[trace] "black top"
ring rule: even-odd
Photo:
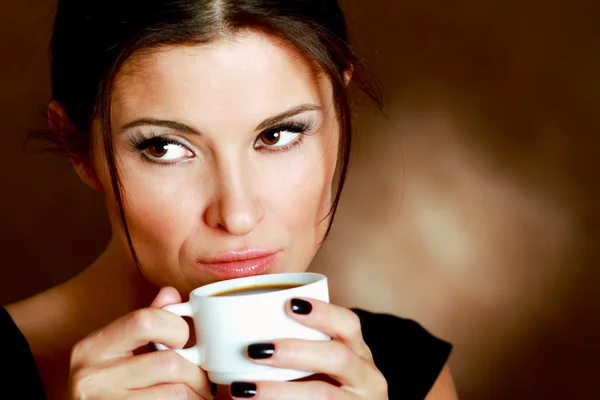
[[[390,400],[423,400],[429,392],[447,361],[451,351],[452,345],[433,336],[416,322],[385,314],[376,314],[357,309],[352,309],[360,318],[364,340],[371,350],[376,365],[388,382],[388,392]]]
[[[13,321],[11,317],[5,309],[0,306],[0,343],[2,347],[0,350],[0,386],[2,389],[3,396],[8,394],[7,399],[17,399],[38,400],[46,398],[39,373],[27,341]]]
[[[384,375],[388,383],[389,400],[421,400],[425,398],[449,357],[452,346],[448,343],[434,337],[414,321],[402,319],[391,315],[370,313],[359,309],[352,310],[360,317],[364,340],[371,350],[377,367]],[[0,342],[2,346],[0,361],[1,368],[0,383],[4,393],[14,394],[12,398],[32,400],[46,399],[38,371],[27,341],[4,308],[0,307]]]

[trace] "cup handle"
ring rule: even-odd
[[[203,363],[204,359],[203,353],[198,343],[195,346],[184,349],[174,349],[174,351],[194,364],[199,366]],[[193,317],[193,312],[192,305],[188,302],[184,303],[174,304],[163,307],[163,309],[181,317]],[[158,351],[170,350],[170,348],[160,343],[156,343],[154,344]]]

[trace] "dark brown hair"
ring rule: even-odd
[[[309,59],[314,61],[331,81],[341,132],[338,165],[340,174],[339,185],[330,210],[331,217],[326,236],[330,229],[345,181],[350,154],[351,134],[351,116],[344,73],[352,71],[352,81],[381,107],[381,99],[375,87],[366,76],[362,63],[350,47],[346,21],[337,0],[58,0],[57,9],[51,45],[51,72],[52,96],[64,109],[70,121],[61,125],[73,127],[62,132],[48,132],[41,135],[57,144],[61,151],[74,158],[89,160],[91,155],[91,123],[96,118],[101,119],[104,151],[121,222],[134,260],[140,266],[128,227],[111,131],[111,94],[117,74],[128,59],[141,51],[169,45],[192,45],[206,43],[223,34],[232,34],[247,29],[259,30],[287,41]]]

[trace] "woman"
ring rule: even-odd
[[[194,287],[224,279],[256,274],[306,271],[328,232],[341,193],[349,157],[350,113],[345,88],[351,81],[377,100],[349,46],[345,21],[336,0],[59,0],[52,43],[52,73],[53,99],[48,112],[52,132],[46,135],[68,154],[82,180],[105,196],[114,234],[103,254],[80,275],[60,286],[8,308],[29,342],[50,398],[97,399],[207,399],[211,398],[314,399],[456,398],[446,361],[451,347],[412,322],[298,298],[288,307],[290,316],[335,338],[323,348],[312,342],[279,341],[250,348],[249,357],[270,365],[317,371],[319,375],[301,382],[236,382],[228,388],[211,385],[203,371],[172,352],[150,352],[144,346],[153,341],[182,347],[190,335],[185,321],[159,308],[178,301]]]

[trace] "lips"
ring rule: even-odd
[[[227,252],[212,258],[197,261],[194,266],[207,271],[221,279],[229,279],[262,274],[266,273],[279,257],[282,251],[277,251],[257,249],[248,249],[244,250]]]

